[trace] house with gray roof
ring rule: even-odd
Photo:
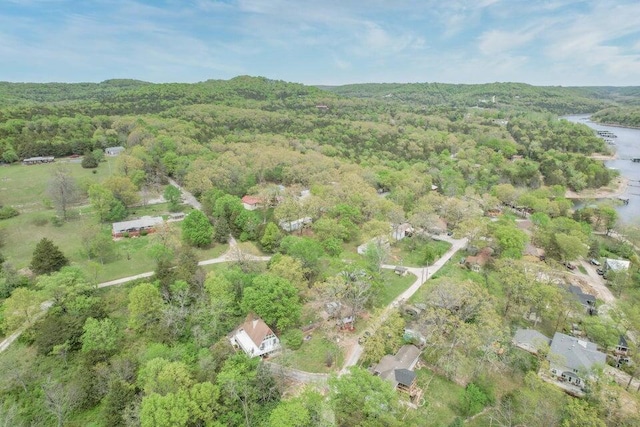
[[[158,216],[158,217],[145,216],[134,220],[112,223],[112,236],[115,238],[125,236],[125,232],[129,235],[139,235],[142,231],[149,233],[155,231],[156,226],[163,223],[163,218]]]
[[[512,341],[515,346],[536,355],[539,350],[549,345],[552,341],[549,338],[538,331],[533,329],[518,329],[516,332]]]
[[[553,337],[547,358],[549,360],[551,373],[560,381],[568,383],[582,388],[585,384],[585,379],[589,378],[594,369],[599,366],[603,367],[606,362],[606,355],[598,350],[596,344],[582,339],[573,337],[560,333],[556,333]]]
[[[126,150],[125,149],[123,146],[115,146],[113,147],[109,147],[105,148],[105,154],[108,156],[117,156]]]
[[[569,285],[569,292],[575,296],[579,301],[589,315],[597,315],[596,298],[594,295],[585,293],[581,288],[575,285]]]
[[[413,345],[403,345],[395,355],[386,355],[380,361],[372,370],[374,374],[391,383],[394,389],[408,393],[412,397],[416,395],[417,389],[415,382],[417,376],[413,369],[417,363],[421,352],[419,348]]]

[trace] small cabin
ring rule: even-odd
[[[109,147],[105,148],[105,155],[108,156],[112,157],[117,156],[126,150],[123,146],[115,146],[113,147]]]

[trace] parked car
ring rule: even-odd
[[[596,270],[597,274],[601,275],[602,276],[603,276],[605,272],[604,271],[603,269],[599,268],[597,269]]]
[[[600,266],[601,264],[597,259],[593,258],[591,260],[590,258],[590,263],[595,266]]]
[[[576,268],[576,266],[570,263],[566,263],[566,267],[570,270],[575,270]]]

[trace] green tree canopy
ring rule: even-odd
[[[276,326],[279,330],[283,330],[294,325],[298,322],[301,312],[302,307],[298,297],[298,290],[286,279],[270,274],[263,274],[258,276],[254,279],[251,287],[245,289],[241,305],[246,312],[254,312],[264,320],[269,325]]]
[[[213,228],[205,214],[198,210],[192,210],[185,218],[182,222],[182,236],[184,241],[191,246],[202,247],[206,247],[211,244],[213,237]]]
[[[400,426],[402,423],[399,416],[400,410],[398,396],[389,383],[377,376],[373,376],[367,370],[357,367],[352,367],[347,374],[330,380],[330,401],[335,413],[336,421],[338,426],[369,427],[392,426]]]

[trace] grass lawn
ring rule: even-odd
[[[375,307],[382,307],[386,306],[394,300],[399,295],[415,282],[416,278],[413,274],[408,274],[405,276],[396,275],[393,270],[384,269],[382,273],[383,286],[375,302]]]
[[[460,264],[460,260],[465,258],[466,254],[463,249],[452,256],[450,260],[419,289],[410,300],[412,302],[423,302],[425,295],[437,280],[441,278],[446,278],[454,282],[469,280],[484,284],[485,282],[485,278],[483,274],[474,272],[466,268]]]
[[[283,363],[287,366],[307,372],[322,373],[328,373],[333,372],[341,367],[344,360],[344,356],[341,349],[338,344],[328,339],[323,330],[317,329],[312,333],[312,339],[305,341],[298,350],[287,352],[287,354],[279,356],[273,360],[278,363]],[[327,354],[331,354],[334,359],[331,367],[327,367]]]
[[[51,219],[54,215],[53,211],[23,213],[19,216],[4,220],[0,223],[4,241],[3,253],[9,262],[19,269],[28,266],[31,260],[33,251],[37,243],[44,237],[53,241],[69,259],[72,265],[77,265],[87,272],[89,277],[101,282],[154,270],[155,264],[149,250],[154,241],[153,235],[120,240],[115,243],[116,247],[117,259],[98,267],[92,266],[83,252],[83,234],[81,230],[89,226],[103,228],[107,233],[110,228],[110,224],[99,224],[93,216],[82,215],[74,219],[69,220],[58,227],[51,224]],[[216,244],[210,248],[204,249],[193,249],[199,261],[217,257],[228,250],[228,245]],[[180,234],[179,223],[171,223],[176,233]]]
[[[424,368],[417,371],[417,384],[424,392],[425,405],[418,409],[429,421],[429,425],[438,426],[449,426],[458,415],[457,408],[464,388]]]
[[[424,257],[425,249],[430,248],[436,254],[438,258],[444,254],[451,246],[449,242],[434,240],[429,238],[425,239],[414,237],[407,237],[393,245],[391,252],[390,263],[401,264],[405,266],[418,267],[425,266]]]
[[[80,187],[84,187],[90,184],[101,182],[110,176],[110,171],[115,169],[115,158],[107,158],[107,162],[102,162],[97,169],[85,169],[81,167],[80,163],[59,161],[52,163],[27,166],[20,164],[14,164],[0,167],[0,199],[4,205],[12,205],[22,212],[38,211],[47,208],[47,201],[46,190],[48,181],[54,169],[61,164],[65,164],[76,179]]]

